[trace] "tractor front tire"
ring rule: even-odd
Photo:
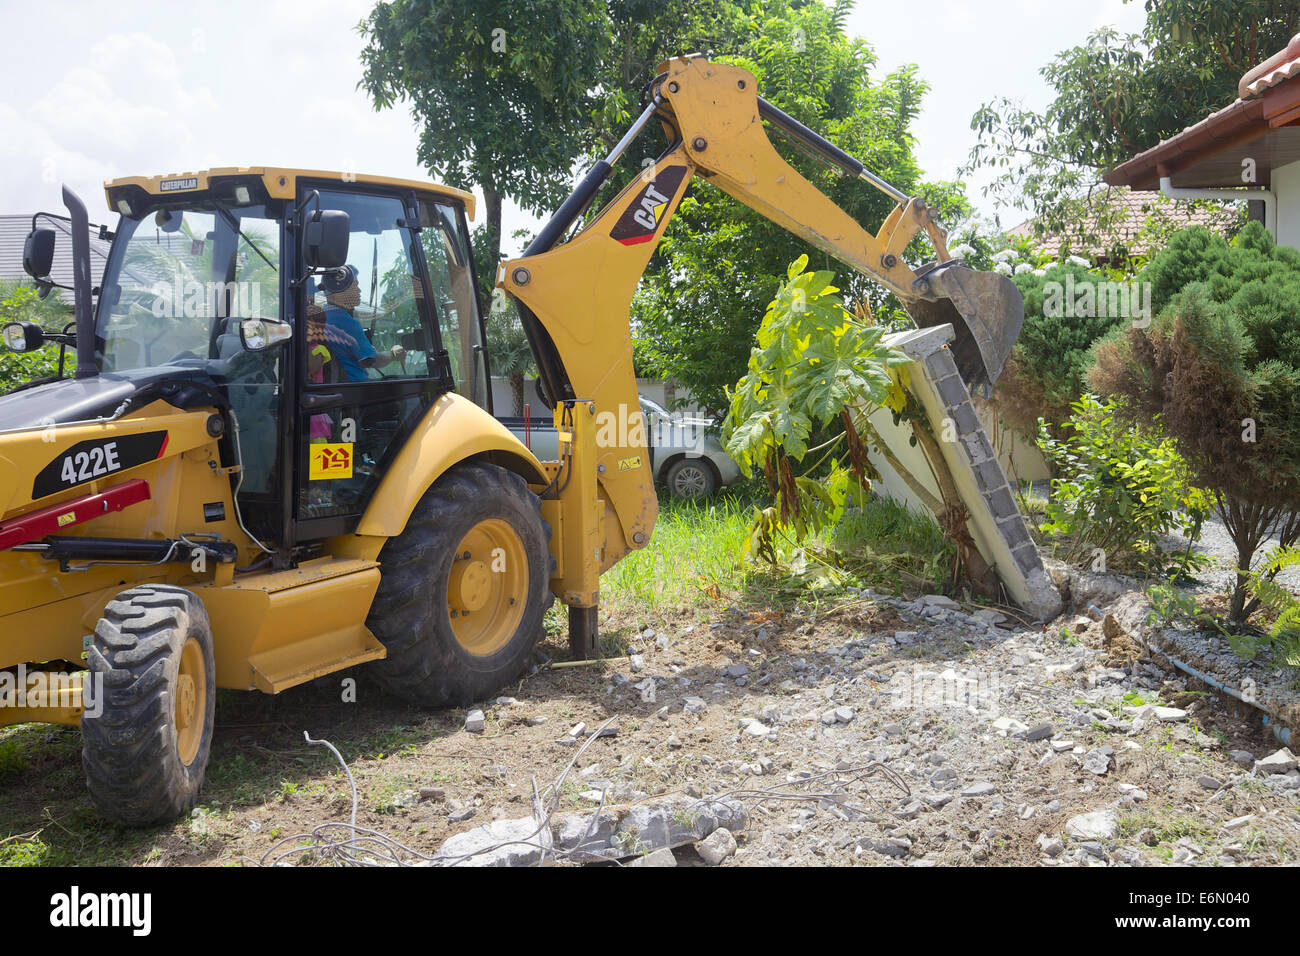
[[[452,467],[420,499],[401,534],[387,542],[380,555],[381,581],[366,625],[387,648],[387,657],[370,665],[371,674],[386,691],[420,707],[464,706],[490,695],[522,672],[543,630],[544,614],[554,599],[548,586],[554,562],[549,550],[550,528],[541,516],[541,503],[520,476],[491,464],[467,463]]]
[[[211,745],[215,703],[215,669],[209,620],[199,598],[190,591],[167,585],[147,585],[124,591],[108,604],[96,628],[87,654],[92,696],[85,697],[86,711],[82,717],[83,765],[92,802],[102,816],[121,825],[144,826],[173,818],[195,805],[204,779]]]

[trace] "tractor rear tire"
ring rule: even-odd
[[[215,705],[215,670],[210,624],[200,599],[190,591],[167,585],[146,585],[124,591],[108,604],[96,628],[87,654],[92,693],[81,721],[83,737],[83,765],[92,802],[103,817],[120,824],[139,827],[174,818],[195,804],[203,783],[211,745]]]
[[[550,526],[541,518],[541,502],[520,476],[488,463],[466,463],[451,468],[421,497],[401,534],[387,542],[380,554],[381,581],[366,625],[387,648],[387,658],[369,665],[371,674],[386,691],[420,707],[465,706],[491,694],[522,673],[543,630],[544,614],[554,600],[548,584],[555,561],[549,551]]]

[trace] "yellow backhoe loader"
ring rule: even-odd
[[[496,284],[517,303],[561,437],[558,461],[540,461],[491,415],[490,367],[467,227],[473,196],[428,182],[254,166],[109,181],[107,203],[118,216],[101,282],[92,287],[88,211],[66,188],[76,320],[60,333],[17,322],[3,328],[4,344],[23,353],[51,344],[60,348],[60,374],[0,397],[0,725],[36,721],[81,725],[89,796],[103,817],[133,825],[171,818],[197,801],[209,754],[217,688],[275,692],[364,663],[384,688],[418,705],[462,705],[484,697],[524,669],[554,595],[569,607],[570,639],[578,655],[594,646],[601,573],[649,541],[657,511],[633,369],[627,310],[636,285],[693,176],[700,176],[894,292],[921,325],[952,323],[959,366],[971,386],[995,379],[1023,320],[1018,293],[1007,280],[951,261],[930,211],[758,96],[751,73],[695,56],[663,63],[643,112],[609,157],[594,167],[521,257],[501,265]],[[768,128],[891,195],[898,205],[873,235],[789,167],[768,141]],[[657,161],[586,222],[583,215],[625,148],[654,120],[669,142]],[[25,268],[48,294],[56,231],[38,213],[24,250]],[[901,258],[905,247],[922,230],[938,252],[937,261],[915,271]]]

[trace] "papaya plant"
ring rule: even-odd
[[[747,372],[729,396],[731,404],[724,435],[729,452],[747,476],[760,469],[778,500],[771,508],[757,508],[745,551],[776,564],[775,535],[790,530],[796,543],[837,523],[851,493],[865,491],[878,476],[867,455],[868,446],[879,453],[933,513],[946,538],[955,545],[952,582],[965,578],[981,594],[992,595],[998,590],[994,573],[978,552],[966,524],[968,515],[923,409],[908,388],[910,357],[883,341],[886,329],[875,323],[863,305],[853,314],[846,310],[829,271],[806,272],[807,255],[789,265],[787,277],[762,320]],[[940,489],[937,497],[900,462],[870,423],[871,412],[882,407],[890,409],[896,426],[906,421],[911,430],[910,443],[921,446]],[[813,435],[819,432],[830,436],[810,447]]]
[[[850,473],[860,486],[868,488],[872,470],[853,420],[853,408],[882,405],[894,383],[889,371],[910,361],[903,352],[882,342],[886,330],[846,311],[830,271],[805,272],[809,259],[805,254],[789,266],[786,279],[765,312],[745,375],[729,395],[730,407],[724,433],[727,449],[747,477],[761,470],[778,499],[776,506],[757,510],[747,550],[775,562],[773,533],[788,526],[799,540],[832,524],[842,511]],[[838,421],[844,429],[816,446],[808,446],[813,433]],[[811,462],[796,476],[795,468],[807,459]],[[810,477],[829,464],[829,473]]]

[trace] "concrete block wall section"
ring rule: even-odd
[[[958,486],[973,489],[973,494],[963,492],[963,502],[970,513],[976,542],[984,556],[997,571],[1008,591],[1026,610],[1047,621],[1061,612],[1061,598],[1044,568],[997,455],[972,404],[969,390],[958,372],[948,344],[955,337],[950,325],[896,333],[885,338],[914,359],[912,389],[924,406]],[[961,480],[963,470],[970,480]]]

